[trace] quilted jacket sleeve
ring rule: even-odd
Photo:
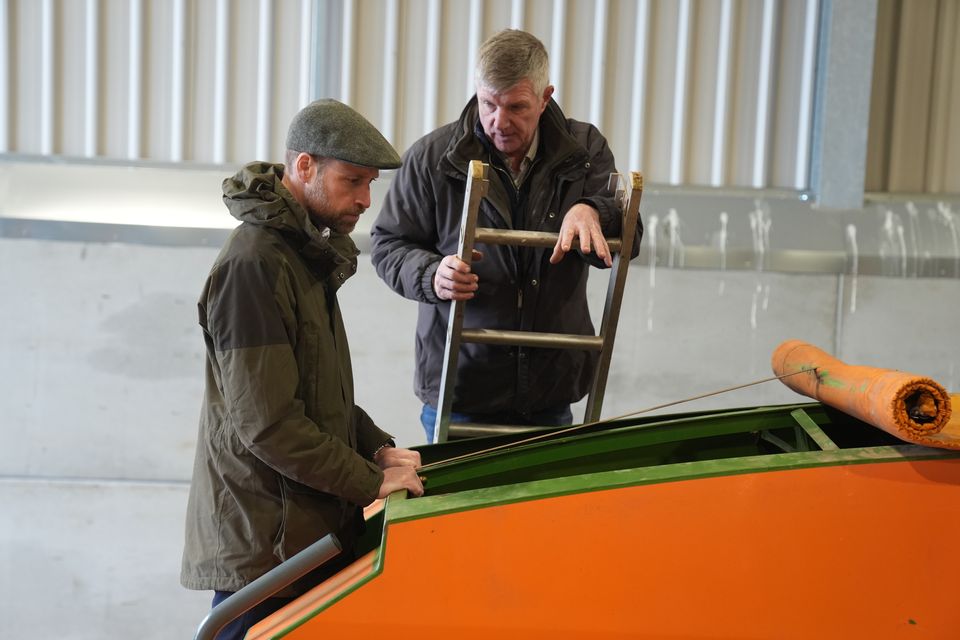
[[[402,296],[420,302],[439,303],[432,286],[434,275],[442,258],[435,246],[437,235],[437,203],[432,181],[439,178],[428,169],[430,162],[425,156],[426,147],[421,140],[411,147],[404,155],[402,167],[394,175],[385,201],[371,231],[371,257],[378,274],[391,289]]]

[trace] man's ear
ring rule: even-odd
[[[294,168],[296,172],[298,180],[303,184],[307,184],[313,180],[316,170],[316,164],[311,155],[305,152],[300,152],[297,156],[294,163]]]
[[[551,98],[556,88],[552,85],[548,85],[544,90],[542,98],[542,105],[541,112],[545,109]]]

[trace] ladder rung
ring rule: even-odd
[[[517,230],[509,230],[477,227],[474,235],[475,241],[486,244],[552,248],[556,245],[559,237],[558,233]],[[621,238],[605,238],[611,252],[615,253],[619,252],[621,244]]]
[[[469,438],[500,435],[506,435],[523,433],[535,430],[541,429],[542,427],[528,425],[506,425],[474,423],[450,423],[448,430],[448,435],[453,438]]]
[[[603,345],[603,338],[599,336],[522,331],[495,330],[483,329],[462,329],[460,341],[473,343],[575,349],[581,349],[593,351],[600,351]]]

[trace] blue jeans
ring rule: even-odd
[[[469,423],[547,426],[564,426],[572,424],[572,413],[571,408],[569,404],[527,415],[511,412],[488,414],[469,414],[450,412],[450,423]],[[420,420],[425,432],[428,444],[433,442],[433,436],[436,420],[437,410],[430,405],[425,403],[422,408]]]

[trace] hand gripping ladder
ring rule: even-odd
[[[597,421],[600,415],[625,283],[637,225],[642,188],[642,175],[632,171],[626,189],[618,188],[620,174],[611,174],[611,188],[615,188],[623,217],[620,238],[608,238],[607,242],[614,255],[600,330],[597,336],[520,331],[511,331],[463,328],[466,301],[451,301],[433,442],[445,442],[449,436],[468,437],[526,430],[533,427],[509,425],[449,424],[460,346],[462,342],[538,347],[581,349],[599,351],[600,355],[586,406],[584,422]],[[470,264],[475,241],[490,244],[551,248],[557,243],[559,233],[477,228],[477,219],[480,202],[487,192],[488,184],[487,175],[488,165],[476,160],[469,163],[458,251],[460,260]]]

